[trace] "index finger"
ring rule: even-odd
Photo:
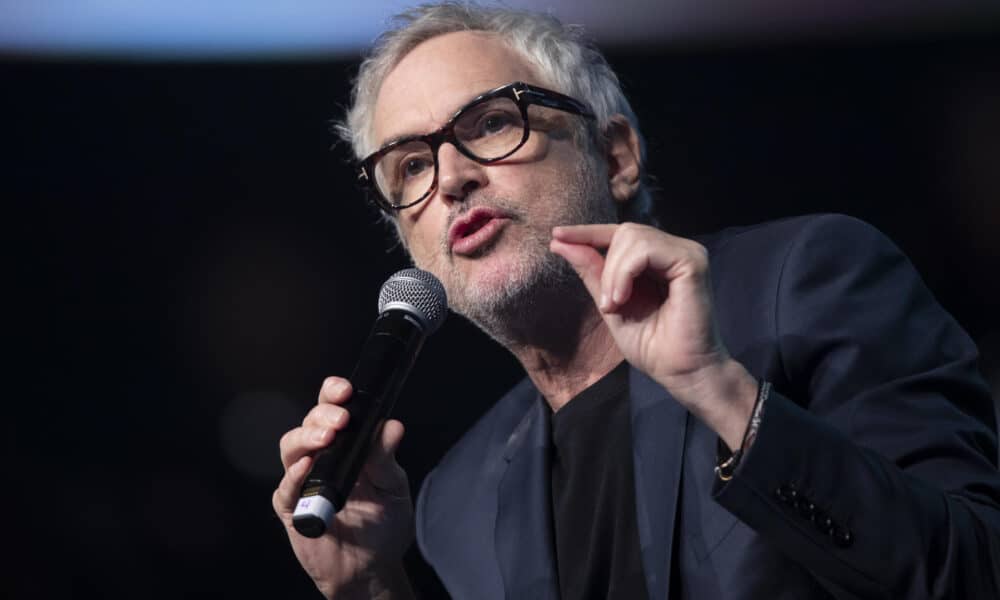
[[[553,238],[566,243],[585,244],[595,248],[606,248],[610,245],[619,224],[589,224],[585,225],[558,226],[552,229]]]
[[[330,403],[341,404],[351,397],[352,389],[351,383],[346,379],[339,377],[332,376],[326,378],[321,387],[318,399],[319,403]]]

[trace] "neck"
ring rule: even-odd
[[[483,307],[473,303],[462,313],[515,356],[549,404],[553,411],[557,411],[575,396],[607,374],[624,359],[608,328],[583,283],[569,265],[561,260],[547,269],[539,269],[540,274],[532,284],[521,286],[520,293],[511,294],[502,301]]]
[[[536,387],[555,413],[575,396],[613,370],[624,358],[611,335],[610,331],[594,306],[590,309],[577,320],[575,331],[563,331],[566,335],[556,343],[544,344],[515,344],[508,347],[522,365]]]

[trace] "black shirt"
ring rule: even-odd
[[[631,600],[648,598],[642,565],[636,515],[631,423],[628,396],[628,364],[622,363],[610,373],[575,397],[552,416],[551,488],[556,559],[561,600],[602,599],[618,598]]]

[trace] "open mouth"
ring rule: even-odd
[[[453,253],[464,256],[470,256],[482,250],[497,238],[510,219],[507,215],[496,209],[482,207],[473,209],[466,215],[454,222],[449,232],[449,245]]]

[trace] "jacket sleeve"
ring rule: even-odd
[[[836,598],[1000,598],[1000,485],[992,398],[976,369],[976,347],[954,320],[938,305],[904,255],[875,229],[851,218],[830,216],[812,220],[791,242],[777,283],[773,335],[781,358],[775,372],[763,374],[774,382],[776,391],[766,401],[758,436],[731,480],[714,484],[715,500],[788,556],[806,567]]]

